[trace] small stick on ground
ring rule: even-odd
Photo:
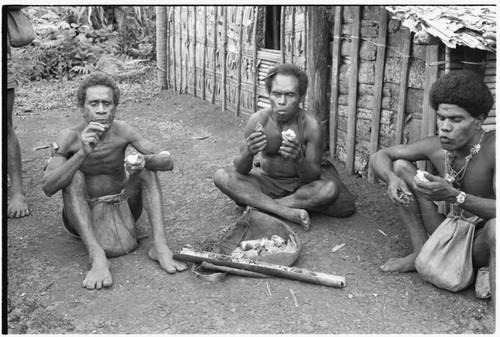
[[[290,291],[293,298],[296,308],[297,307],[299,306],[297,299],[293,290],[291,288]]]
[[[269,293],[270,296],[272,296],[268,283],[266,282],[267,289]]]

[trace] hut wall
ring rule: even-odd
[[[329,138],[330,155],[346,163],[349,173],[370,174],[368,162],[371,156],[378,149],[400,143],[408,143],[435,132],[435,113],[428,103],[428,93],[432,82],[449,69],[463,68],[463,52],[458,50],[449,51],[442,45],[418,45],[413,43],[413,34],[390,16],[383,6],[331,6],[331,62],[328,91],[329,99]],[[167,86],[182,93],[191,94],[221,106],[226,109],[248,116],[269,105],[264,79],[269,68],[284,61],[296,64],[307,70],[307,48],[314,48],[307,40],[307,10],[307,6],[281,6],[281,48],[276,50],[264,48],[266,6],[171,6],[169,11],[168,38]],[[494,94],[496,89],[496,55],[484,52],[484,77]],[[485,129],[495,128],[496,111],[495,106],[485,123]],[[303,107],[309,105],[307,96]]]

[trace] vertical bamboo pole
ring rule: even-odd
[[[166,56],[167,58],[166,40],[167,36],[166,31],[166,23],[167,17],[164,6],[155,6],[156,20],[156,32],[157,40],[156,38],[157,61],[157,83],[161,89],[165,89],[166,77]]]
[[[259,6],[255,6],[253,27],[254,47],[253,62],[254,80],[252,92],[254,102],[253,103],[253,109],[255,113],[257,110],[258,97],[257,97],[258,75],[258,61],[257,57],[258,43],[257,31],[258,19],[258,12]]]
[[[227,82],[227,53],[228,55],[227,48],[228,39],[227,28],[227,6],[224,6],[223,9],[223,46],[222,57],[223,57],[221,70],[222,74],[222,111],[226,111],[226,106],[227,94],[226,90]]]
[[[196,98],[197,94],[197,64],[196,66],[197,54],[197,6],[193,6],[193,59],[192,57],[193,63],[193,94]]]
[[[401,61],[402,62],[401,66],[400,81],[398,103],[397,119],[396,132],[396,137],[395,144],[397,145],[402,144],[404,131],[405,116],[408,86],[409,60],[410,60],[411,44],[412,40],[411,33],[408,29],[404,29],[403,43],[403,47]]]
[[[190,67],[189,62],[189,58],[191,43],[190,25],[189,24],[190,13],[189,6],[186,6],[186,13],[185,26],[186,38],[184,50],[185,55],[184,80],[184,93],[188,93],[189,89],[189,69]]]
[[[167,77],[166,85],[166,89],[170,89],[171,73],[170,69],[171,65],[171,53],[170,51],[171,41],[170,12],[170,7],[166,5],[166,14],[167,18],[166,27],[167,40],[166,41],[166,79]]]
[[[290,54],[291,62],[293,65],[294,60],[295,38],[295,23],[296,7],[294,6],[290,6],[292,7],[291,22],[291,29],[290,48]]]
[[[239,33],[239,46],[238,69],[237,80],[238,84],[237,88],[236,107],[236,116],[240,115],[241,94],[242,80],[241,72],[242,66],[243,44],[243,33],[244,27],[243,23],[244,17],[244,13],[245,9],[244,6],[241,6],[240,16]]]
[[[176,22],[175,18],[176,12],[176,8],[177,7],[173,6],[172,19],[172,35],[173,39],[172,48],[174,72],[174,77],[173,75],[174,81],[174,90],[177,91],[177,65],[176,44],[176,30],[175,26]]]
[[[387,10],[380,6],[379,23],[379,31],[377,43],[377,57],[375,65],[374,97],[373,101],[374,103],[372,111],[372,122],[370,146],[370,157],[378,150],[380,126],[382,98],[384,79],[384,72],[386,48],[388,17]],[[372,169],[369,166],[368,175],[368,179],[371,183],[375,183],[375,177]]]
[[[207,50],[207,6],[204,6],[203,25],[204,35],[203,40],[203,44],[202,65],[202,82],[203,80],[202,89],[202,99],[206,101],[206,55],[208,51]]]
[[[214,43],[213,50],[213,87],[211,103],[214,104],[215,102],[216,90],[216,86],[217,70],[216,72],[217,64],[217,37],[218,31],[217,33],[218,17],[218,7],[214,5],[214,23],[213,30],[214,28],[213,45]]]
[[[435,65],[438,60],[438,45],[428,45],[426,48],[426,67],[424,83],[424,87],[422,109],[421,138],[434,135],[436,131],[436,111],[430,106],[429,97],[430,88],[437,78],[438,74],[438,67]],[[430,162],[419,161],[417,164],[418,168],[424,170],[432,171]]]
[[[339,81],[341,57],[341,42],[342,20],[343,6],[335,6],[335,10],[333,34],[332,54],[331,77],[330,115],[329,120],[329,144],[331,160],[334,161],[337,146],[338,122],[338,99],[339,93],[338,89],[339,85]]]
[[[348,106],[347,146],[347,153],[346,168],[349,174],[355,174],[355,154],[356,132],[357,97],[357,91],[359,59],[360,39],[360,6],[353,6],[352,13],[353,15],[351,37],[351,59],[349,85]]]
[[[445,74],[449,73],[451,69],[451,60],[450,53],[451,55],[450,48],[448,46],[445,46]]]
[[[183,45],[183,38],[182,34],[183,34],[182,26],[183,20],[182,16],[183,12],[182,10],[182,6],[179,6],[179,73],[180,77],[179,88],[179,93],[183,93],[183,70],[184,72],[183,63],[183,54],[184,50]]]
[[[307,71],[307,52],[309,47],[308,44],[309,43],[308,24],[309,24],[307,16],[308,16],[307,10],[307,6],[304,6],[304,37],[305,41],[304,46],[304,67]]]
[[[280,43],[281,59],[281,63],[285,63],[285,51],[286,47],[285,40],[285,12],[286,6],[282,6],[281,8],[280,29]]]

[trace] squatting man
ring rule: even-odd
[[[138,131],[126,122],[114,119],[120,97],[120,91],[114,80],[110,76],[103,73],[94,73],[84,79],[77,90],[77,100],[85,121],[60,132],[43,177],[43,189],[48,197],[61,190],[63,199],[63,224],[70,234],[80,238],[88,251],[91,267],[81,285],[89,289],[97,289],[110,286],[112,282],[108,257],[125,254],[137,247],[137,241],[135,223],[144,208],[148,214],[152,229],[153,243],[148,254],[151,259],[159,262],[160,266],[169,273],[186,270],[187,266],[182,262],[174,259],[173,254],[167,245],[164,230],[162,193],[157,171],[168,171],[173,169],[173,161],[168,151],[161,151],[160,147],[142,136]],[[138,152],[132,160],[125,160],[126,151],[129,144]],[[126,219],[121,222],[115,219]]]
[[[474,216],[481,218],[476,225],[472,253],[473,268],[478,268],[489,265],[492,298],[494,298],[495,276],[495,220],[496,216],[495,165],[495,131],[485,132],[482,127],[484,121],[493,105],[493,99],[489,89],[480,76],[471,71],[461,70],[448,73],[437,80],[430,89],[430,105],[436,110],[438,135],[425,138],[406,145],[398,145],[383,149],[374,154],[370,162],[375,174],[387,183],[389,198],[399,206],[401,220],[407,226],[414,252],[405,257],[389,259],[381,268],[385,272],[407,272],[416,270],[415,260],[427,239],[445,219],[451,204],[458,215],[467,218]],[[422,160],[430,161],[437,172],[436,176],[428,172],[423,173],[424,179],[420,179],[414,162]]]

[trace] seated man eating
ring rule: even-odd
[[[271,213],[309,229],[310,225],[309,211],[319,212],[336,217],[350,216],[354,211],[354,200],[331,163],[327,163],[327,167],[322,167],[322,157],[325,145],[324,131],[316,115],[312,112],[304,110],[299,106],[306,94],[308,83],[307,74],[295,65],[283,64],[269,70],[265,82],[271,105],[257,112],[251,116],[246,126],[239,156],[234,159],[234,169],[221,169],[216,172],[213,178],[216,186],[238,204],[250,206],[265,212]],[[260,167],[254,170],[254,157],[260,153]]]
[[[173,254],[167,246],[164,229],[162,193],[157,171],[173,170],[173,162],[169,152],[160,150],[159,146],[146,139],[135,129],[124,121],[114,120],[120,97],[120,91],[115,82],[109,75],[102,73],[94,73],[85,78],[79,86],[77,92],[77,100],[82,112],[84,121],[60,132],[54,145],[53,154],[45,170],[42,185],[47,196],[51,196],[61,189],[63,198],[63,224],[70,234],[81,239],[88,251],[91,267],[81,285],[89,289],[98,289],[111,286],[112,282],[108,257],[126,254],[137,247],[137,236],[135,222],[141,214],[143,206],[147,212],[152,227],[153,245],[149,251],[149,257],[157,262],[169,273],[185,270],[187,266],[182,262],[173,259]],[[126,149],[130,145],[139,153],[129,156],[125,161]]]

